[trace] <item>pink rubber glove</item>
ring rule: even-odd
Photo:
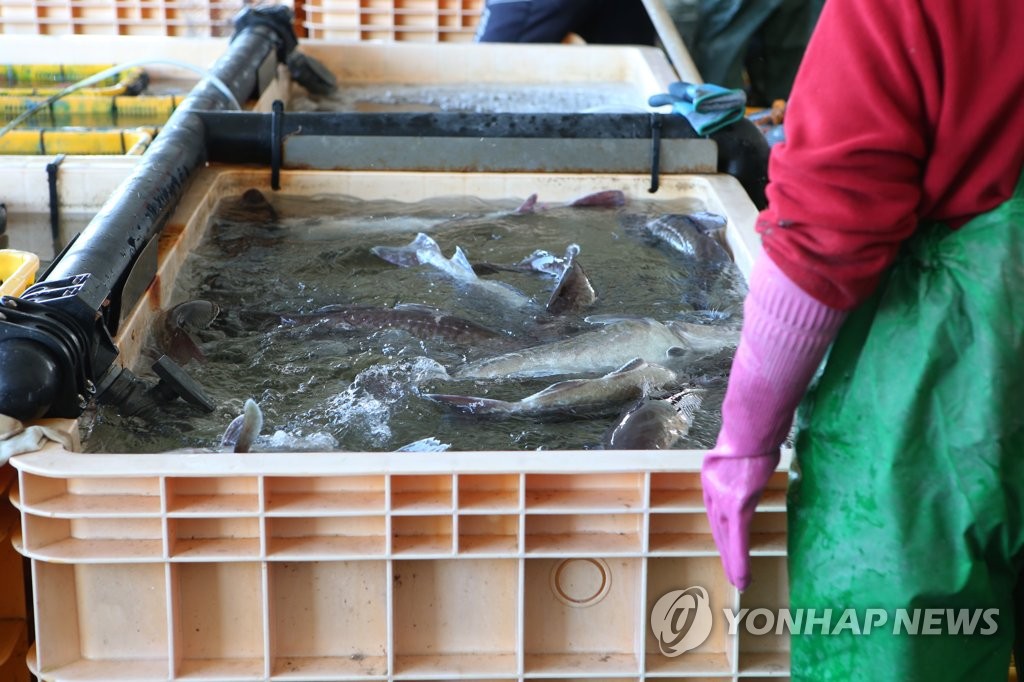
[[[750,523],[764,488],[779,462],[781,445],[789,431],[795,410],[846,314],[822,304],[794,284],[765,253],[761,253],[755,262],[744,307],[744,319],[740,341],[735,354],[722,411],[722,426],[715,446],[705,457],[702,469],[703,494],[712,533],[720,554],[728,580],[742,591],[750,584],[749,551]]]

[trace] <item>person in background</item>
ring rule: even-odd
[[[665,0],[666,9],[673,18],[703,80],[731,88],[746,88],[749,106],[770,106],[774,100],[788,99],[796,72],[820,12],[824,0]]]
[[[742,591],[758,576],[749,556],[751,519],[800,403],[788,500],[790,607],[831,614],[831,626],[805,628],[791,640],[792,680],[1006,680],[1011,646],[1024,637],[1024,409],[1024,176],[1024,40],[1024,2],[995,0],[983,8],[956,0],[828,0],[797,75],[787,111],[786,140],[774,148],[769,164],[768,204],[756,223],[763,244],[750,277],[741,336],[722,409],[722,430],[703,464],[702,481],[709,522],[728,579]],[[910,635],[893,627],[898,610],[937,609],[939,635]],[[861,630],[869,609],[884,609],[888,622],[865,633]],[[852,609],[860,626],[834,631],[845,609]],[[964,617],[960,635],[950,617]]]
[[[533,43],[560,43],[570,34],[576,34],[589,44],[654,45],[656,31],[641,0],[487,0],[474,37],[477,42]]]

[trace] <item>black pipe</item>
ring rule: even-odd
[[[122,299],[124,283],[141,252],[164,226],[196,170],[206,162],[204,125],[197,112],[225,109],[234,103],[209,80],[203,79],[173,113],[137,167],[107,201],[74,243],[50,267],[45,278],[28,289],[21,298],[3,297],[4,305],[22,315],[0,314],[0,413],[28,419],[44,416],[77,417],[95,394],[100,400],[107,387],[124,382],[127,371],[113,364],[118,352],[113,340],[122,309],[129,309],[138,301]],[[258,89],[257,72],[269,57],[283,62],[296,45],[289,8],[282,6],[245,8],[235,19],[235,33],[225,54],[210,68],[211,75],[225,85],[237,103],[247,101]]]

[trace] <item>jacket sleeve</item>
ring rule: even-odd
[[[918,0],[828,0],[799,70],[787,112],[786,141],[774,148],[769,164],[768,207],[760,214],[757,226],[766,252],[793,281],[824,304],[839,309],[850,309],[869,296],[897,253],[899,246],[916,229],[923,171],[929,149],[932,124],[929,113],[940,107],[940,54]]]

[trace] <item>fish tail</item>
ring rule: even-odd
[[[535,212],[537,204],[538,194],[533,193],[513,212],[516,214],[526,214]]]
[[[222,445],[233,445],[233,451],[237,453],[248,453],[262,429],[263,423],[263,414],[258,404],[253,399],[247,399],[243,409],[243,413],[234,419],[226,430],[222,439]]]
[[[692,423],[694,414],[700,407],[703,401],[705,390],[700,388],[688,388],[667,398],[679,413],[686,418],[687,421]]]

